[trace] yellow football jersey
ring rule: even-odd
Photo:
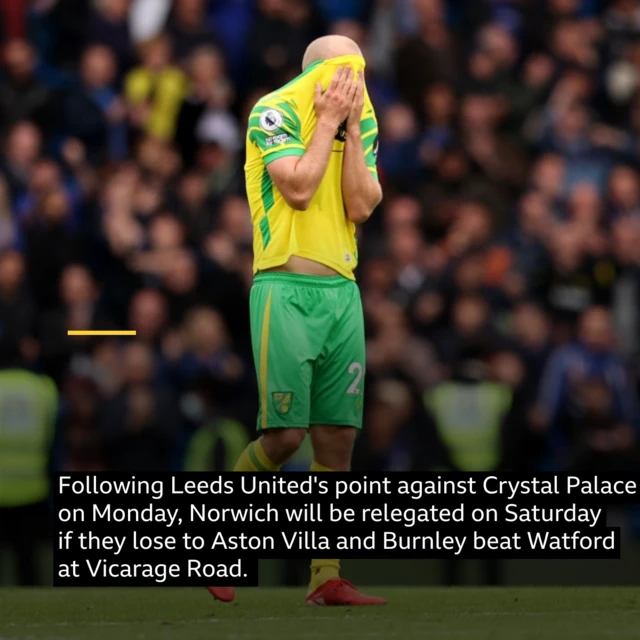
[[[354,224],[348,221],[342,196],[341,180],[346,132],[345,123],[337,130],[332,154],[324,177],[307,210],[298,211],[290,207],[273,183],[266,166],[275,159],[285,156],[302,156],[314,133],[317,120],[314,107],[315,86],[319,81],[325,91],[338,67],[349,65],[356,72],[365,68],[362,56],[350,55],[312,63],[303,73],[281,88],[260,99],[251,112],[248,125],[245,172],[247,192],[254,231],[254,272],[282,265],[295,255],[322,263],[350,279],[355,279],[353,273],[357,263],[357,251]],[[378,140],[378,126],[369,96],[365,92],[365,103],[361,123],[361,135],[368,168],[377,179],[376,161]]]

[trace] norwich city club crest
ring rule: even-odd
[[[273,405],[278,414],[283,415],[287,415],[290,411],[292,405],[293,397],[293,392],[272,392],[272,399]]]

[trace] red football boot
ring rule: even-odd
[[[327,581],[307,596],[306,603],[309,606],[368,606],[383,605],[387,603],[385,599],[378,597],[366,595],[358,591],[351,583],[344,579],[340,578],[334,578]]]
[[[224,602],[230,602],[234,600],[235,594],[235,587],[207,587],[207,589],[215,599]]]

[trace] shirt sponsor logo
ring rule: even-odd
[[[289,142],[292,138],[287,134],[286,133],[273,136],[269,137],[265,139],[265,145],[268,147],[272,147],[272,146]]]
[[[265,109],[260,116],[260,125],[262,129],[268,132],[271,132],[275,131],[281,127],[283,123],[283,116],[281,112],[275,109]]]

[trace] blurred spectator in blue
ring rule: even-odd
[[[568,471],[581,473],[599,473],[620,470],[632,471],[637,465],[639,461],[634,449],[636,442],[636,430],[627,422],[620,418],[614,407],[614,393],[605,379],[595,377],[584,380],[576,389],[576,414],[569,419],[568,429],[571,437],[571,444],[569,449],[559,461]]]
[[[527,36],[527,45],[533,50],[543,50],[547,48],[549,35],[557,23],[574,21],[580,17],[582,3],[581,0],[548,0],[540,6],[535,6],[529,13],[528,17],[529,23],[526,28]]]
[[[132,297],[129,311],[128,326],[135,331],[138,340],[153,347],[159,348],[164,332],[168,325],[168,314],[167,301],[164,295],[157,291],[149,289],[141,289]]]
[[[640,181],[636,172],[631,166],[618,166],[611,171],[609,177],[607,198],[608,210],[608,217],[613,220],[622,217],[628,217],[640,219]]]
[[[101,435],[104,443],[106,460],[110,469],[116,471],[160,471],[170,469],[173,463],[172,448],[181,428],[181,417],[175,393],[169,388],[154,383],[154,361],[153,352],[149,345],[135,341],[124,345],[122,356],[121,387],[117,394],[103,403],[99,413]]]
[[[43,71],[50,82],[64,85],[71,77],[86,41],[86,31],[91,4],[85,0],[66,0],[62,1],[37,0],[29,3],[30,32],[34,35],[44,66]]]
[[[68,337],[67,331],[72,330],[79,331],[102,330],[110,329],[114,326],[99,307],[99,297],[100,291],[93,275],[85,265],[72,263],[65,267],[60,276],[59,291],[59,304],[45,311],[38,319],[38,336],[40,343],[40,363],[45,372],[61,385],[72,355],[86,352],[94,343],[90,337]]]
[[[207,184],[204,176],[196,171],[189,171],[182,176],[178,184],[175,208],[176,212],[185,226],[188,244],[193,247],[198,246],[201,241],[213,228],[217,217],[213,209],[209,206]]]
[[[94,0],[88,23],[87,43],[91,45],[103,45],[110,50],[115,57],[117,74],[119,78],[133,66],[135,59],[135,53],[130,33],[129,22],[129,16],[130,0]]]
[[[193,309],[184,322],[182,353],[173,365],[180,382],[180,387],[185,388],[197,378],[206,375],[212,385],[232,385],[240,380],[245,374],[244,365],[234,352],[231,345],[227,329],[220,314],[212,308],[201,307]]]
[[[555,323],[556,340],[566,341],[572,337],[578,317],[591,305],[612,305],[617,272],[616,265],[607,253],[592,252],[589,246],[593,243],[597,244],[600,238],[591,234],[575,222],[557,224],[549,240],[550,260],[531,282],[533,293],[545,306]]]
[[[27,228],[32,228],[38,221],[42,221],[43,205],[46,198],[58,190],[65,198],[64,211],[57,223],[70,233],[76,232],[80,226],[83,209],[83,194],[77,182],[71,177],[65,176],[60,165],[52,159],[42,158],[34,162],[30,167],[28,188],[14,203],[16,217],[21,223],[26,234]]]
[[[27,120],[32,122],[44,131],[50,131],[52,123],[49,111],[52,107],[52,93],[35,75],[36,60],[35,53],[31,44],[24,40],[11,40],[4,48],[4,74],[3,81],[0,85],[0,121],[2,125],[0,135],[4,138],[9,130],[18,122],[22,120]]]
[[[12,204],[19,198],[25,194],[29,183],[32,167],[40,157],[42,150],[42,135],[40,131],[34,124],[24,121],[20,121],[13,126],[9,132],[5,143],[3,156],[0,160],[3,172],[7,180]]]
[[[326,21],[332,23],[342,20],[354,20],[360,22],[366,22],[367,19],[374,3],[367,2],[366,0],[318,0],[317,4],[322,12]]]
[[[257,11],[247,41],[247,55],[249,66],[249,79],[253,85],[279,86],[301,73],[300,63],[308,42],[325,32],[323,21],[316,8],[309,0],[257,0]]]
[[[131,258],[130,267],[140,278],[144,285],[150,288],[156,288],[160,286],[168,265],[176,253],[184,246],[185,238],[185,230],[183,224],[173,215],[167,211],[159,211],[147,222],[145,246]]]
[[[36,319],[36,306],[33,294],[29,289],[28,282],[27,264],[24,256],[16,251],[11,250],[0,254],[0,340],[13,340],[20,345],[26,337],[32,335]]]
[[[444,3],[440,0],[417,0],[414,5],[418,28],[416,35],[406,40],[400,47],[396,56],[396,78],[398,89],[401,95],[417,113],[421,113],[425,90],[435,81],[443,81],[452,84],[456,79],[456,64],[457,60],[454,40],[447,28]]]
[[[162,275],[162,289],[168,299],[171,320],[175,323],[181,323],[188,314],[190,309],[206,303],[207,299],[207,284],[202,276],[200,265],[194,253],[186,249],[179,249],[167,257],[167,263]]]
[[[485,298],[475,292],[471,292],[460,295],[454,299],[451,309],[450,324],[440,332],[434,342],[442,368],[446,371],[448,377],[459,366],[462,360],[470,353],[476,353],[478,358],[487,359],[497,351],[503,343],[502,339],[492,326],[489,311],[489,306]]]
[[[548,257],[546,245],[551,233],[553,223],[549,202],[541,192],[532,190],[525,193],[519,201],[516,222],[513,228],[506,233],[504,241],[509,250],[511,286],[518,286],[518,293],[523,293],[527,282],[536,277],[545,267]]]
[[[494,222],[498,221],[502,225],[506,216],[510,197],[521,189],[526,180],[526,155],[523,147],[502,128],[506,114],[501,97],[479,93],[465,95],[460,106],[460,132],[462,144],[477,173],[489,184],[493,186],[489,194],[481,196],[481,200],[489,204]]]
[[[356,443],[352,465],[353,470],[362,472],[383,471],[423,471],[429,468],[434,453],[429,449],[429,435],[421,424],[422,412],[416,408],[418,404],[412,394],[409,386],[398,379],[382,378],[374,382],[374,392],[368,405],[369,417],[366,430]]]
[[[547,432],[551,461],[557,461],[566,451],[569,435],[563,425],[563,419],[574,418],[579,415],[580,401],[580,386],[593,379],[603,382],[611,395],[609,413],[616,422],[634,431],[638,429],[638,411],[636,393],[621,355],[616,352],[610,311],[605,308],[595,306],[585,311],[580,318],[578,339],[573,343],[559,348],[551,356],[542,379],[534,427]]]
[[[217,37],[207,20],[207,6],[205,0],[175,0],[167,23],[166,30],[172,41],[174,58],[181,64],[199,47],[218,44]]]
[[[540,382],[548,360],[553,348],[551,330],[551,323],[541,307],[526,300],[515,307],[513,315],[513,336],[518,353],[525,366],[523,384],[528,405],[532,405],[537,398]]]
[[[21,221],[23,240],[23,247],[28,259],[29,277],[40,308],[48,308],[57,304],[58,298],[57,284],[65,266],[71,262],[82,260],[84,256],[84,247],[75,228],[73,217],[73,206],[72,195],[65,188],[57,174],[58,166],[46,160],[39,163],[33,170],[31,188]]]
[[[235,0],[231,3],[227,0],[210,0],[208,4],[210,17],[209,21],[218,36],[236,86],[244,87],[246,80],[244,76],[245,64],[245,56],[247,36],[251,28],[255,7],[255,0]]]
[[[80,65],[80,85],[66,95],[60,106],[62,120],[60,129],[69,136],[78,140],[83,144],[89,161],[93,164],[100,164],[106,161],[123,161],[128,154],[126,115],[126,105],[113,86],[116,76],[116,61],[110,49],[102,45],[94,45],[85,50]]]
[[[457,114],[457,98],[452,87],[444,83],[434,83],[425,93],[423,110],[425,126],[422,140],[421,155],[424,164],[430,168],[440,160],[440,152],[451,145],[455,139],[455,118]]]
[[[395,182],[407,184],[415,180],[420,169],[419,156],[419,141],[417,137],[418,129],[416,119],[410,108],[402,103],[397,103],[390,106],[382,116],[380,122],[379,147],[379,155],[380,169],[383,176]]]
[[[591,136],[592,117],[584,102],[590,91],[590,79],[585,73],[571,73],[564,74],[551,96],[546,118],[547,118],[541,142],[542,149],[562,155],[567,162],[566,185],[571,189],[577,182],[590,182],[600,189],[605,188],[607,175],[612,159],[609,151],[595,145]]]
[[[566,196],[567,189],[566,170],[566,161],[562,156],[551,153],[545,153],[538,157],[534,163],[531,171],[531,175],[529,179],[531,188],[541,194],[547,202],[553,217],[558,220],[562,219]]]

